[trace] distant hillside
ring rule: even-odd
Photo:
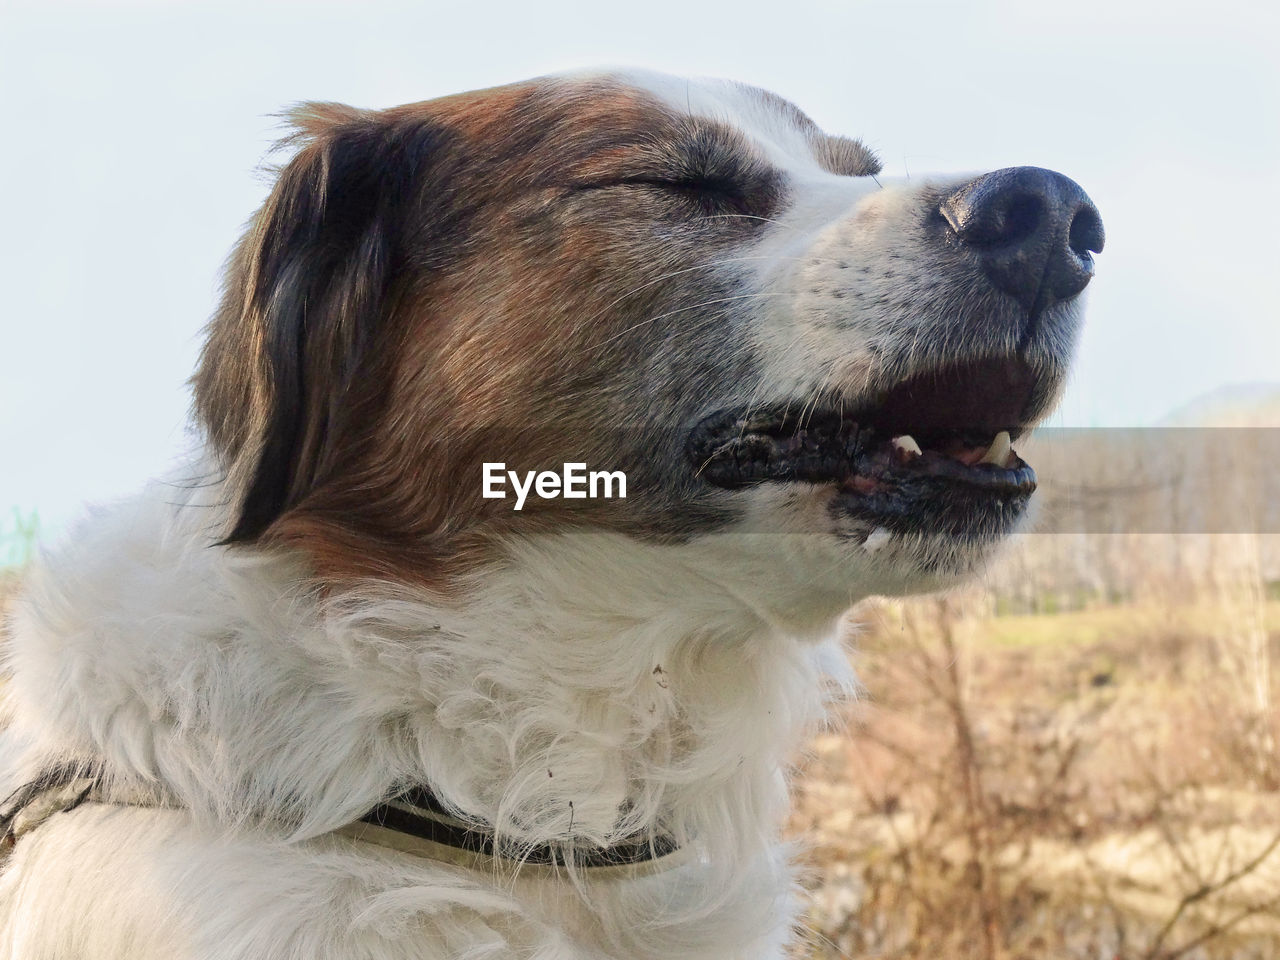
[[[1280,427],[1280,384],[1274,383],[1232,384],[1210,392],[1177,409],[1159,422],[1158,426],[1179,427]]]

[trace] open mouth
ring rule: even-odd
[[[842,411],[833,407],[801,408],[795,404],[780,404],[748,411],[722,410],[700,421],[690,433],[686,449],[691,464],[703,482],[730,490],[765,483],[799,482],[837,485],[837,509],[897,529],[924,527],[959,534],[997,518],[1000,527],[1020,517],[1036,485],[1035,471],[1014,452],[1012,444],[1047,404],[1046,387],[1032,367],[1015,358],[998,358],[960,364],[910,377],[857,409]]]

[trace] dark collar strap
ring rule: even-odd
[[[361,818],[361,822],[471,853],[479,857],[514,860],[522,863],[561,867],[569,865],[585,869],[642,865],[668,857],[677,851],[677,845],[666,836],[623,841],[613,845],[579,847],[575,844],[557,844],[517,845],[509,853],[498,844],[491,829],[469,825],[450,814],[430,791],[421,786],[415,786],[380,804]]]
[[[8,852],[22,835],[34,829],[54,814],[73,809],[89,798],[99,784],[99,775],[91,766],[66,764],[49,768],[34,780],[17,788],[0,803],[0,856]]]
[[[340,833],[405,852],[462,865],[505,860],[516,866],[533,865],[555,869],[569,866],[589,870],[663,869],[678,865],[680,848],[667,836],[630,840],[607,846],[579,847],[575,844],[541,844],[504,850],[491,829],[468,824],[451,815],[434,795],[423,786],[414,786],[375,807]],[[57,813],[71,810],[86,801],[142,806],[154,805],[154,801],[121,798],[104,789],[100,770],[87,765],[59,765],[14,791],[0,803],[0,857],[14,846],[20,838]]]

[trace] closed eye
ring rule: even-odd
[[[700,118],[683,118],[675,131],[640,137],[620,149],[614,148],[599,156],[592,171],[580,170],[581,179],[567,185],[573,192],[605,190],[632,191],[638,196],[649,196],[665,217],[698,218],[737,218],[740,225],[769,218],[776,212],[784,196],[785,177],[762,157],[740,132],[724,124]]]
[[[621,178],[604,186],[632,186],[660,190],[679,198],[695,206],[707,216],[728,213],[752,214],[759,212],[759,208],[772,207],[775,201],[771,188],[767,188],[770,195],[766,195],[757,188],[757,193],[753,196],[751,187],[731,177],[722,175],[700,175],[660,176],[647,175]]]

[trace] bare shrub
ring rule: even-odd
[[[1158,557],[1141,576],[1133,573],[1120,603],[1095,596],[1054,615],[1014,615],[993,584],[939,598],[869,604],[854,656],[869,694],[846,714],[847,730],[817,738],[798,788],[794,829],[813,839],[812,908],[807,957],[976,960],[1054,958],[1161,960],[1271,957],[1280,954],[1280,823],[1272,658],[1280,605],[1266,597],[1258,538],[1221,536],[1174,544],[1111,542],[1106,550]]]

